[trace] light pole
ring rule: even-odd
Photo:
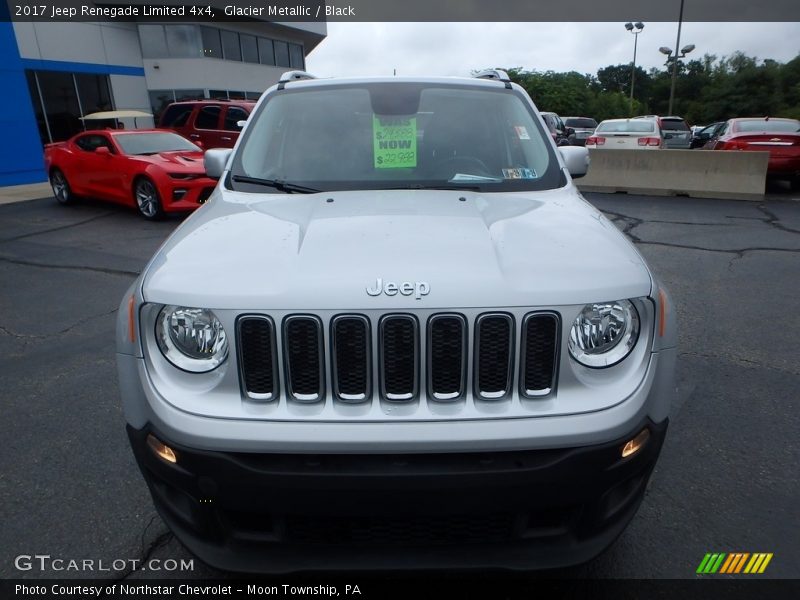
[[[669,66],[672,62],[672,76],[668,110],[667,114],[672,116],[673,103],[675,91],[677,66],[678,60],[685,57],[689,53],[695,49],[695,45],[689,44],[680,49],[680,54],[673,54],[671,48],[665,47],[660,47],[659,51],[663,54],[667,55],[667,59],[665,65]]]
[[[683,11],[684,7],[684,0],[681,0],[680,5],[675,55],[673,57],[671,48],[663,47],[659,48],[659,51],[668,56],[666,64],[669,65],[671,60],[673,63],[672,68],[671,85],[668,109],[668,114],[672,116],[676,82],[678,59],[682,58],[696,47],[692,44],[688,45],[680,49],[681,54],[678,56],[678,48],[680,48],[680,41]]]
[[[633,116],[633,102],[634,96],[635,76],[636,60],[638,40],[638,36],[642,31],[645,25],[641,22],[633,23],[629,22],[625,24],[626,30],[635,35],[635,37],[633,61],[631,71],[631,82],[630,97],[629,116]]]

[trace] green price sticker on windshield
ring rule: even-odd
[[[417,138],[416,117],[381,117],[373,116],[374,167],[378,169],[389,168],[412,168],[417,166]]]

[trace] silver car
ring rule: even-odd
[[[585,117],[564,117],[564,123],[566,128],[571,131],[568,136],[569,140],[572,145],[579,145],[584,146],[587,139],[593,135],[598,124],[593,118]]]
[[[284,572],[308,568],[504,567],[533,570],[587,561],[609,546],[635,515],[664,441],[675,383],[676,323],[670,296],[632,244],[579,194],[571,179],[587,173],[588,151],[580,147],[557,148],[528,95],[499,70],[471,78],[316,79],[303,72],[288,73],[262,96],[234,149],[208,150],[205,168],[220,181],[208,203],[185,221],[162,246],[123,298],[117,328],[117,356],[121,394],[130,442],[159,514],[185,546],[208,564],[237,571]]]

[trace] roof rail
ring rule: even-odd
[[[476,78],[496,80],[505,83],[506,89],[511,89],[511,81],[506,71],[498,69],[488,69],[478,72],[473,76]]]
[[[284,88],[286,83],[293,81],[305,80],[310,79],[316,79],[315,76],[305,71],[299,70],[295,70],[289,71],[283,73],[280,78],[278,84],[278,89],[281,90]]]

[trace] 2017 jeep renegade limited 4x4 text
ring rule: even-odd
[[[473,78],[318,79],[293,71],[262,96],[234,149],[206,152],[206,171],[221,179],[208,204],[186,220],[160,249],[123,299],[117,330],[120,385],[130,442],[160,515],[189,550],[211,565],[238,571],[282,572],[304,568],[483,567],[544,568],[586,561],[608,547],[636,512],[665,437],[676,353],[675,320],[667,294],[631,243],[578,193],[570,178],[587,172],[586,148],[556,147],[530,98],[500,70]]]

